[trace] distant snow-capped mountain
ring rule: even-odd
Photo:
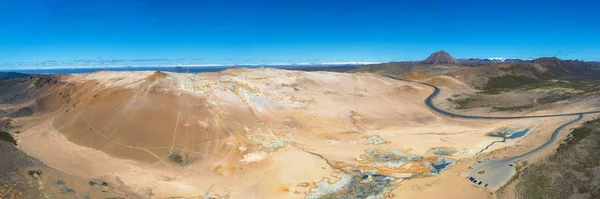
[[[493,57],[491,58],[473,58],[463,59],[459,59],[460,62],[466,63],[470,62],[473,63],[510,63],[527,62],[531,61],[531,59],[515,58],[505,58],[497,57]]]

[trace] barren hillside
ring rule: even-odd
[[[89,74],[33,78],[4,84],[1,100],[12,102],[2,105],[2,114],[12,119],[21,133],[14,134],[20,149],[52,168],[70,175],[89,180],[99,179],[113,186],[115,190],[130,190],[140,198],[162,198],[178,196],[194,197],[247,198],[320,198],[332,196],[363,197],[382,197],[410,177],[430,177],[441,173],[448,168],[469,163],[461,160],[478,154],[496,139],[486,134],[499,129],[531,129],[532,134],[545,133],[534,130],[545,123],[535,119],[515,121],[476,121],[444,118],[425,108],[424,99],[432,93],[431,88],[420,84],[395,80],[374,74],[362,73],[304,72],[273,69],[231,69],[216,73],[185,74],[157,72],[110,72],[102,71]],[[426,80],[432,82],[445,82],[449,91],[461,83],[448,77],[439,77]],[[471,89],[464,84],[456,93]],[[357,187],[358,192],[348,192],[348,187]],[[486,194],[476,190],[467,194]]]

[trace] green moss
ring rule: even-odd
[[[16,146],[17,144],[16,140],[14,139],[10,133],[4,131],[0,131],[0,140],[3,141],[11,143]]]
[[[539,81],[539,80],[532,78],[523,76],[505,75],[503,76],[490,78],[487,83],[485,87],[486,90],[493,89],[508,89],[521,87],[524,85],[536,83],[540,82]]]
[[[582,140],[587,137],[592,133],[593,129],[584,126],[584,127],[577,128],[573,130],[569,137],[565,142],[561,143],[559,147],[557,148],[557,152],[560,152],[574,146]]]

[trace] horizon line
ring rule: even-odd
[[[186,62],[184,60],[199,60],[195,58],[180,58],[172,59],[151,58],[147,59],[106,59],[110,61],[124,62],[122,65],[104,65],[99,62],[103,59],[87,59],[65,60],[28,61],[12,62],[5,62],[0,65],[0,71],[21,70],[38,70],[61,69],[75,69],[98,68],[125,68],[129,67],[133,68],[154,67],[222,67],[245,66],[314,66],[359,65],[366,65],[387,63],[400,62],[419,62],[424,60],[405,60],[377,61],[333,61],[313,63],[314,62],[291,62],[287,63],[283,62],[277,63],[231,63],[221,64],[209,63],[205,64],[201,63],[186,63],[178,64],[175,62]],[[599,62],[600,60],[566,59],[562,59],[555,56],[543,56],[534,59],[526,58],[493,57],[483,58],[474,57],[468,58],[455,58],[459,60],[480,59],[485,60],[506,60],[510,59],[531,61],[542,58],[557,58],[563,60],[576,60],[588,62]],[[89,63],[89,65],[80,63],[79,64],[65,63],[63,62],[81,62],[83,61],[98,61],[98,63]],[[45,62],[56,62],[58,65],[35,65]],[[36,66],[25,66],[29,63]],[[163,65],[159,61],[167,61]],[[145,64],[143,60],[148,60]],[[10,69],[6,67],[15,67]],[[140,64],[135,64],[136,62]]]
[[[3,69],[4,67],[0,66],[0,71],[19,70],[39,70],[62,69],[71,69],[108,68],[142,68],[147,67],[151,68],[156,67],[198,67],[196,68],[205,67],[223,67],[246,66],[254,66],[258,67],[263,66],[336,66],[359,65],[365,65],[385,63],[387,62],[333,62],[311,63],[307,63],[303,62],[301,63],[254,63],[232,64],[169,64],[129,65],[88,65],[78,66],[74,65],[54,66],[49,66],[23,67],[8,69]]]

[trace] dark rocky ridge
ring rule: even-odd
[[[26,77],[30,76],[31,75],[21,73],[13,72],[0,72],[0,80],[3,79],[19,78]]]

